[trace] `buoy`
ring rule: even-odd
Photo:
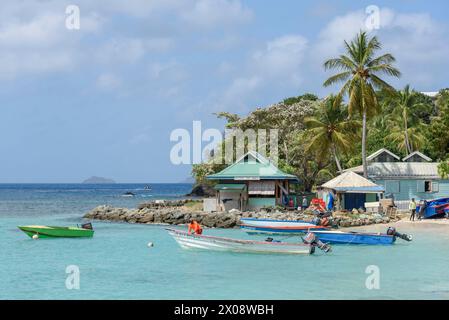
[[[149,247],[153,247],[155,245],[151,242],[150,242],[146,245]]]
[[[40,237],[36,234],[35,233],[32,237],[32,239],[36,239],[35,240],[39,238]]]

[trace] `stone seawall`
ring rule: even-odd
[[[206,227],[217,228],[233,228],[238,226],[242,217],[276,219],[283,220],[300,220],[311,221],[314,217],[313,213],[283,212],[240,212],[236,210],[229,212],[207,213],[184,206],[188,202],[172,204],[168,206],[154,203],[144,204],[135,209],[123,208],[118,208],[104,205],[96,207],[85,215],[84,218],[98,220],[103,220],[132,223],[153,224],[161,224],[180,225],[189,223],[191,219],[195,219],[202,225]],[[333,221],[333,225],[341,227],[350,227],[393,222],[401,219],[400,215],[393,218],[377,215],[357,214],[359,215],[334,213]]]

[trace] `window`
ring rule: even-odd
[[[439,192],[439,183],[437,181],[433,181],[432,184],[432,192]]]
[[[419,192],[426,193],[439,192],[439,184],[437,181],[425,180],[420,180],[422,181],[417,181],[417,191]]]

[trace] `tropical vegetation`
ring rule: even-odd
[[[282,101],[263,108],[259,107],[245,116],[224,112],[217,113],[216,116],[226,120],[225,129],[238,130],[278,129],[279,160],[278,165],[283,171],[297,175],[301,181],[300,190],[307,192],[345,169],[362,164],[366,175],[366,155],[382,148],[386,148],[403,157],[417,150],[440,162],[439,172],[442,177],[449,179],[449,89],[440,89],[436,95],[425,94],[415,90],[409,85],[399,89],[394,88],[383,77],[396,78],[402,74],[394,65],[396,59],[389,53],[378,54],[382,47],[380,41],[364,32],[360,32],[351,42],[344,42],[345,53],[324,63],[325,70],[333,70],[337,72],[324,82],[324,87],[337,86],[335,95],[321,98],[311,92],[287,98]],[[223,169],[226,165],[209,162],[193,166],[192,173],[198,182],[204,182],[205,176]],[[215,157],[222,155],[223,146],[219,146],[215,152]]]

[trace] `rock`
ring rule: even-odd
[[[143,214],[143,215],[139,220],[139,222],[144,223],[153,222],[154,220],[154,213],[152,212],[147,213]]]
[[[185,196],[211,197],[215,196],[216,192],[216,191],[211,185],[205,184],[199,184],[195,185],[190,193]]]

